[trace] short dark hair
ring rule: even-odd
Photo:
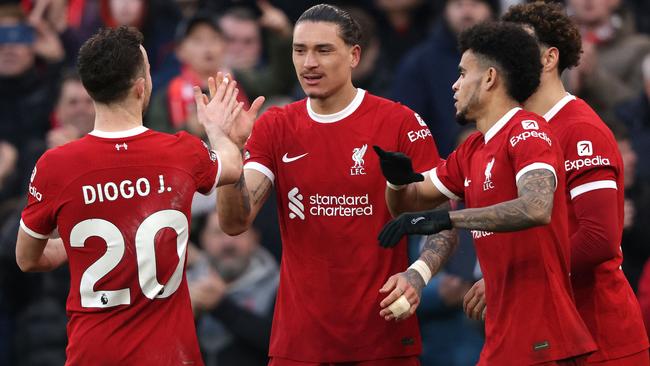
[[[357,21],[346,11],[332,5],[326,4],[318,4],[308,9],[300,16],[296,22],[296,25],[303,21],[322,22],[329,22],[338,25],[339,31],[339,35],[347,45],[352,46],[360,44],[362,34],[361,29]]]
[[[462,32],[458,39],[461,53],[470,50],[478,57],[481,62],[497,69],[504,76],[507,92],[512,98],[521,103],[530,97],[535,91],[539,85],[542,66],[540,59],[539,48],[535,39],[520,26],[510,23],[486,22],[474,26]]]
[[[136,28],[124,26],[116,28],[103,28],[84,43],[80,49],[77,61],[77,68],[83,84],[89,94],[95,101],[106,104],[124,99],[136,78],[145,74],[144,59],[140,50],[143,39],[142,35]]]
[[[527,25],[533,28],[536,37],[540,44],[550,47],[556,47],[559,51],[559,55],[558,72],[560,73],[566,69],[578,65],[582,49],[582,45],[581,36],[577,27],[567,15],[560,4],[554,3],[545,3],[541,1],[513,6],[500,18],[505,21]]]

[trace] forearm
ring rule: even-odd
[[[481,208],[472,208],[449,212],[453,226],[457,228],[498,232],[504,232],[517,231],[545,224],[549,222],[546,218],[540,211],[533,208],[529,201],[521,197],[516,199],[498,204]]]
[[[431,272],[432,276],[436,275],[444,265],[454,251],[458,243],[458,238],[456,230],[446,230],[436,234],[428,236],[420,255],[419,259],[426,263]]]
[[[242,172],[239,179],[236,183],[219,187],[217,193],[217,210],[221,227],[228,235],[237,235],[247,230],[251,223],[251,210],[250,195],[246,185],[246,181],[244,172]]]
[[[411,212],[427,210],[437,206],[447,201],[447,198],[436,190],[432,189],[432,185],[428,186],[426,182],[411,183],[402,189],[398,190],[387,187],[385,197],[389,211],[394,218],[404,212]],[[427,190],[431,193],[428,198],[423,192]]]
[[[42,272],[54,270],[67,261],[67,256],[61,239],[50,239],[46,241],[30,237],[20,229],[16,249],[16,261],[20,269],[24,272]]]

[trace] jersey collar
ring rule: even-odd
[[[571,93],[566,93],[568,94],[561,99],[543,116],[546,121],[548,122],[567,104],[572,100],[576,100],[576,96],[569,94]]]
[[[322,123],[332,123],[337,122],[349,116],[354,112],[355,112],[362,102],[366,91],[358,87],[356,95],[350,104],[340,111],[332,114],[319,114],[313,111],[310,102],[310,98],[307,98],[307,110],[310,118],[317,122]]]
[[[515,107],[510,110],[497,121],[484,135],[484,140],[486,144],[504,127],[507,123],[518,111],[522,109],[521,107]]]
[[[98,130],[89,131],[89,135],[102,138],[124,138],[134,136],[145,132],[149,129],[143,126],[139,126],[134,128],[126,130],[110,132]]]

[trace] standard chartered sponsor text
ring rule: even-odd
[[[369,216],[373,214],[373,206],[369,201],[369,195],[367,194],[358,196],[350,195],[324,195],[317,194],[309,196],[309,201],[310,205],[309,212],[312,216],[341,216],[345,217],[360,216]]]

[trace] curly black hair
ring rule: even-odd
[[[132,27],[121,26],[117,28],[103,28],[84,43],[80,49],[77,61],[78,72],[84,86],[94,101],[107,104],[120,101],[124,99],[136,78],[144,75],[145,69],[143,56],[140,50],[140,46],[143,41],[143,36],[137,29]]]
[[[535,35],[540,43],[548,47],[556,47],[559,51],[559,55],[558,72],[560,73],[567,69],[578,65],[582,49],[581,37],[578,28],[567,15],[560,4],[554,3],[546,3],[542,1],[537,2],[513,6],[502,16],[501,20],[504,21],[527,25],[533,28]]]
[[[461,53],[470,50],[476,55],[480,62],[488,67],[494,67],[504,78],[507,91],[512,98],[521,103],[530,97],[535,91],[539,85],[542,66],[541,64],[538,44],[534,38],[520,26],[512,23],[494,22],[486,22],[474,26],[462,32],[459,38],[459,45]]]

